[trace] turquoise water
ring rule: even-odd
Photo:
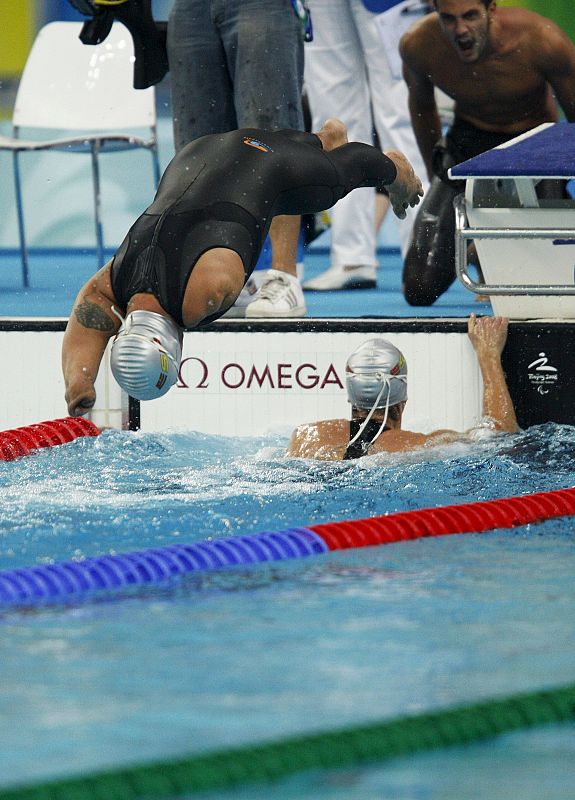
[[[186,577],[171,585],[98,600],[0,616],[0,787],[148,760],[155,760],[383,719],[573,682],[575,674],[575,563],[573,518],[506,531],[445,537],[335,553],[309,559]],[[278,437],[236,439],[193,434],[132,434],[111,431],[11,463],[0,463],[0,569],[8,569],[57,560],[405,510],[575,486],[575,427],[547,424],[518,435],[434,450],[424,462],[413,456],[376,457],[352,463],[301,462],[284,458],[285,439]],[[376,768],[300,776],[277,786],[218,795],[241,798],[415,798],[508,798],[512,789],[524,799],[570,798],[575,784],[574,726],[553,727],[505,736],[493,742],[397,760]]]

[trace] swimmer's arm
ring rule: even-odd
[[[542,72],[554,92],[557,101],[569,122],[575,122],[575,46],[571,40],[558,26],[546,19],[543,24],[543,29],[536,43],[536,56]]]
[[[430,180],[433,176],[433,152],[435,145],[441,136],[441,122],[436,102],[433,83],[419,67],[413,53],[413,49],[417,44],[407,32],[402,38],[400,44],[400,51],[403,62],[403,76],[408,88],[408,104],[411,122],[415,137]]]
[[[482,418],[492,431],[513,433],[519,430],[514,408],[501,362],[501,356],[507,339],[508,319],[503,317],[488,317],[478,318],[473,313],[468,320],[468,334],[476,354],[483,381]],[[426,436],[424,446],[431,446],[472,439],[477,435],[478,426],[463,433],[446,430],[440,430]]]
[[[94,405],[96,397],[94,385],[100,364],[109,339],[119,329],[119,322],[112,313],[110,309],[114,301],[109,278],[109,263],[84,285],[77,297],[65,332],[62,349],[62,367],[65,384],[65,398],[70,416],[80,416],[87,413]]]
[[[519,429],[512,400],[508,388],[501,362],[501,356],[507,339],[508,319],[501,317],[488,317],[478,318],[473,313],[468,320],[468,334],[476,354],[481,372],[483,381],[482,415],[491,430],[498,432],[517,432]],[[428,434],[405,432],[401,431],[399,435],[403,438],[403,450],[469,441],[475,438],[479,427],[487,427],[482,425],[463,432],[448,430],[438,430]]]
[[[495,430],[503,432],[517,432],[519,429],[514,408],[501,362],[501,356],[507,339],[508,321],[505,317],[484,317],[479,319],[472,313],[468,322],[468,334],[476,353],[483,380],[483,402],[482,409],[483,417],[490,420]]]

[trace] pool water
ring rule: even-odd
[[[332,553],[308,559],[187,576],[164,586],[28,611],[11,610],[0,616],[0,787],[18,784],[359,724],[573,682],[575,674],[575,535],[572,517],[506,531],[435,538]],[[228,438],[191,433],[146,434],[111,431],[0,466],[0,569],[343,519],[575,486],[575,427],[547,424],[513,435],[435,449],[426,455],[380,456],[344,463],[303,462],[284,457],[286,437]],[[558,725],[500,737],[492,742],[399,759],[373,768],[299,775],[279,785],[217,794],[223,798],[456,798],[508,798],[513,790],[523,799],[570,798],[575,784],[575,725]]]

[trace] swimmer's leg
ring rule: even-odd
[[[394,163],[376,147],[358,142],[350,142],[331,151],[327,156],[337,171],[338,184],[337,189],[340,199],[355,188],[373,187],[380,189],[390,184],[395,180],[397,172]]]
[[[454,189],[435,176],[421,206],[414,225],[412,241],[404,260],[403,275],[403,291],[405,298],[410,305],[419,306],[432,305],[449,287],[455,279],[455,213],[453,207],[453,199],[460,189]]]
[[[340,120],[336,118],[328,118],[324,123],[321,130],[315,134],[320,138],[324,151],[330,151],[348,143],[347,129],[344,123]]]
[[[351,142],[327,150],[306,146],[293,150],[290,154],[292,161],[290,165],[292,186],[277,195],[274,205],[274,215],[283,214],[313,214],[329,208],[354,189],[362,187],[378,187],[392,184],[397,174],[395,164],[377,148],[363,143]],[[345,134],[339,131],[334,134],[334,142]]]

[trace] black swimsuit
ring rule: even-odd
[[[351,419],[350,424],[350,443],[347,447],[344,454],[343,459],[348,460],[355,459],[367,455],[370,447],[378,434],[391,429],[386,426],[381,430],[381,422],[370,420],[366,425],[362,433],[357,440],[351,443],[351,441],[357,434],[364,422],[364,420]]]
[[[113,259],[111,271],[113,291],[118,305],[124,309],[133,295],[140,292],[152,293],[168,313],[183,327],[182,304],[189,277],[199,257],[210,248],[222,247],[234,250],[242,258],[246,281],[254,268],[274,215],[315,213],[330,207],[354,188],[390,184],[396,177],[396,168],[392,161],[375,148],[361,143],[351,143],[326,153],[316,135],[288,130],[271,132],[254,129],[242,129],[226,133],[201,137],[182,149],[168,165],[153,203],[135,222]],[[207,324],[222,315],[223,311],[204,319],[202,324]]]

